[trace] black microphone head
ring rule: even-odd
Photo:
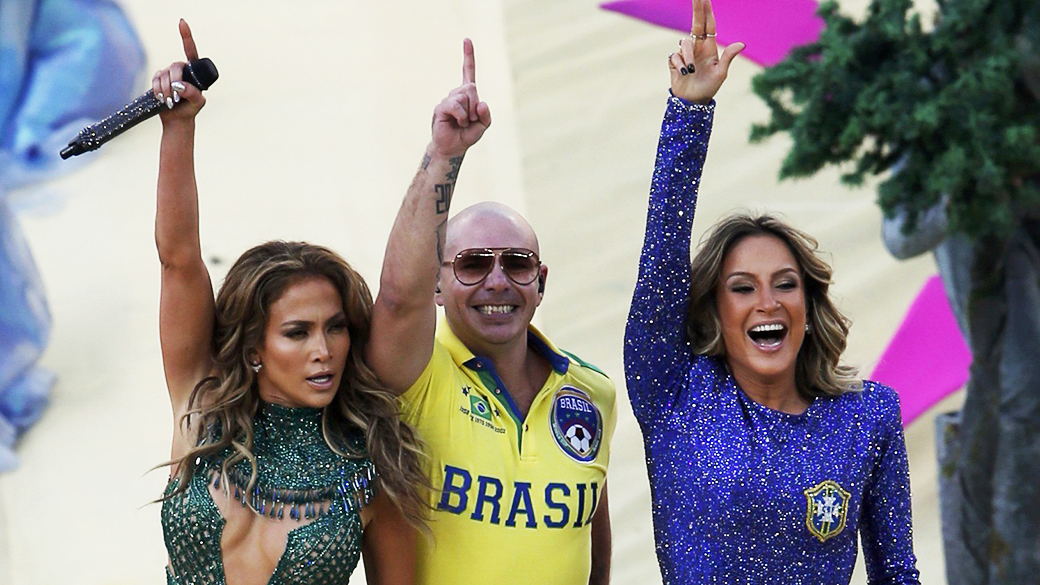
[[[206,90],[218,79],[218,72],[213,62],[208,58],[203,58],[189,62],[183,72],[183,78],[196,87],[201,90]]]

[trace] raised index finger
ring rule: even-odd
[[[471,83],[475,83],[475,64],[474,51],[472,42],[469,38],[465,38],[463,44],[464,52],[463,75],[463,84]]]
[[[184,49],[185,55],[187,61],[194,61],[199,59],[198,52],[189,27],[185,20],[181,19],[179,23],[179,29]]]
[[[704,0],[692,0],[692,18],[690,36],[696,38],[705,34]]]

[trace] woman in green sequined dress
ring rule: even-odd
[[[183,63],[175,63],[152,78],[153,92],[169,106],[163,112],[156,220],[156,242],[162,266],[160,336],[165,373],[175,419],[170,481],[162,502],[162,521],[169,558],[166,577],[171,584],[345,584],[363,553],[369,584],[412,583],[416,528],[422,525],[425,479],[420,468],[421,445],[412,430],[399,421],[395,397],[385,391],[361,359],[368,337],[372,298],[362,278],[338,256],[325,248],[302,243],[268,242],[246,252],[231,268],[215,300],[201,252],[193,155],[195,118],[206,101],[196,88],[180,82]],[[181,21],[180,30],[187,60],[199,58],[187,24]]]

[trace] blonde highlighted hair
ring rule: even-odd
[[[217,296],[213,343],[215,375],[199,381],[190,395],[187,412],[179,423],[196,432],[196,445],[182,457],[170,462],[177,470],[178,487],[174,494],[185,491],[196,468],[196,461],[217,455],[230,447],[235,453],[222,462],[223,476],[238,461],[247,460],[253,469],[251,485],[256,482],[256,459],[253,453],[253,419],[261,404],[254,373],[250,368],[249,353],[262,345],[270,307],[290,286],[308,278],[321,277],[332,283],[341,297],[351,343],[344,374],[333,401],[323,410],[322,425],[323,438],[332,450],[345,457],[369,456],[377,468],[379,487],[414,526],[422,527],[425,515],[428,480],[422,470],[423,446],[415,431],[400,419],[398,398],[384,387],[363,360],[369,336],[373,300],[369,289],[363,278],[338,255],[324,247],[298,242],[270,241],[248,250],[232,265]],[[361,431],[365,439],[366,453],[352,453],[345,435],[351,430]]]
[[[806,308],[806,320],[810,333],[806,335],[797,357],[796,383],[799,394],[809,399],[819,396],[836,396],[861,387],[856,368],[842,363],[840,358],[845,349],[851,323],[834,304],[828,293],[832,275],[831,267],[817,255],[818,243],[814,238],[770,215],[733,214],[721,220],[705,235],[692,261],[691,294],[687,317],[687,334],[694,353],[725,357],[725,347],[715,292],[722,277],[722,266],[728,254],[737,243],[750,236],[765,235],[777,238],[787,246],[797,262],[804,285]]]

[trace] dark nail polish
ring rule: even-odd
[[[683,75],[684,76],[688,74],[688,71],[685,66],[680,69],[681,75]]]

